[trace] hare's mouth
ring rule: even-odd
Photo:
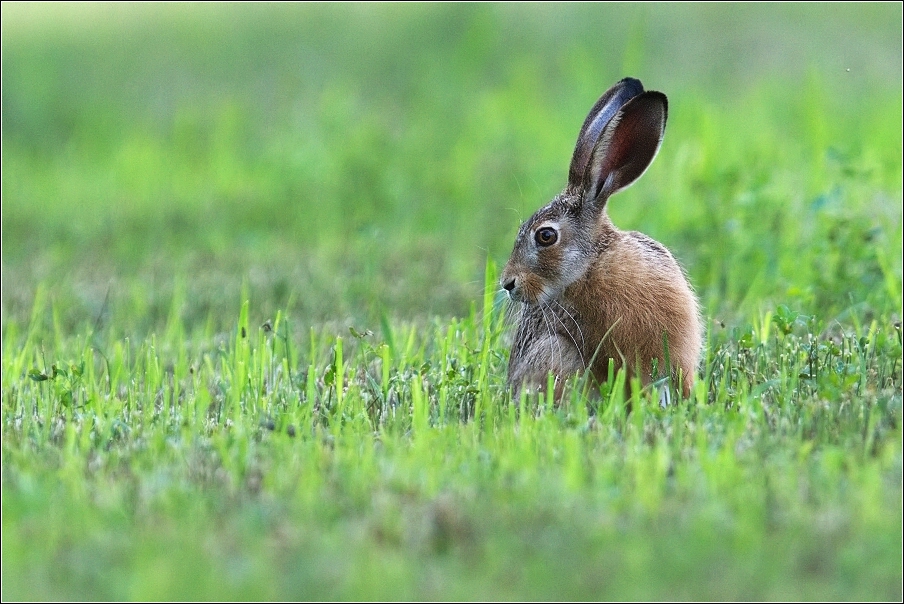
[[[505,289],[510,300],[517,303],[530,303],[530,300],[525,299],[524,290],[516,284],[512,282],[503,283],[503,289]]]
[[[512,277],[504,278],[501,282],[503,289],[507,291],[509,297],[512,301],[531,305],[544,303],[555,297],[555,292],[549,288],[539,279],[531,275],[524,277]]]

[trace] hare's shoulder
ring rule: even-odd
[[[685,272],[680,264],[666,247],[649,236],[637,231],[621,232],[619,236],[601,257],[594,270],[589,275],[592,289],[613,290],[619,295],[629,295],[641,288],[647,288],[655,283],[657,288],[664,288],[683,291],[688,288]]]
[[[638,231],[630,231],[625,233],[627,240],[646,257],[652,260],[656,260],[670,264],[675,263],[675,259],[666,247],[654,239]]]

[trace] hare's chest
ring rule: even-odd
[[[574,311],[557,301],[541,305],[524,305],[512,349],[511,363],[528,367],[537,372],[569,373],[583,369],[586,365],[586,341],[579,317],[575,316]]]

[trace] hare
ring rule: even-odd
[[[512,252],[499,281],[513,302],[519,303],[516,331],[510,355],[508,380],[516,395],[525,387],[545,389],[550,372],[555,378],[555,399],[561,396],[565,378],[587,370],[598,383],[606,380],[611,362],[645,385],[665,375],[689,397],[703,344],[698,302],[681,267],[663,245],[639,232],[618,230],[605,212],[608,197],[632,184],[645,172],[660,148],[667,117],[667,97],[660,92],[644,91],[641,81],[626,77],[607,91],[592,108],[579,133],[565,189],[521,226]],[[666,387],[659,402],[666,404],[670,398]]]

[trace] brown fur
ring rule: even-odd
[[[629,377],[638,377],[644,386],[652,380],[653,360],[657,359],[661,377],[665,368],[664,334],[667,339],[673,377],[681,384],[683,395],[689,397],[699,359],[702,337],[697,301],[680,267],[667,249],[641,233],[619,231],[605,215],[595,239],[610,242],[584,276],[566,288],[559,298],[546,304],[524,304],[510,359],[509,380],[516,387],[526,384],[543,388],[550,371],[557,377],[557,384],[589,367],[593,376],[600,382],[606,380],[610,360],[615,363],[615,370],[625,366]],[[504,270],[503,275],[519,270],[510,263]],[[639,364],[640,375],[635,375]]]
[[[555,376],[555,396],[560,397],[565,378],[588,369],[598,383],[607,379],[610,361],[646,386],[666,372],[664,341],[668,341],[669,373],[685,397],[690,395],[703,342],[697,301],[681,267],[665,247],[642,233],[621,231],[614,226],[604,209],[608,196],[636,180],[656,154],[665,125],[666,101],[661,93],[638,93],[636,88],[625,93],[622,81],[602,97],[593,110],[605,111],[603,100],[618,104],[602,117],[612,116],[605,128],[590,128],[593,139],[582,138],[595,115],[591,112],[579,137],[566,190],[521,226],[512,255],[503,271],[501,282],[516,302],[522,302],[509,365],[509,382],[517,393],[524,385],[545,388],[550,372]],[[554,245],[542,246],[534,240],[537,230],[554,227],[559,238]]]

